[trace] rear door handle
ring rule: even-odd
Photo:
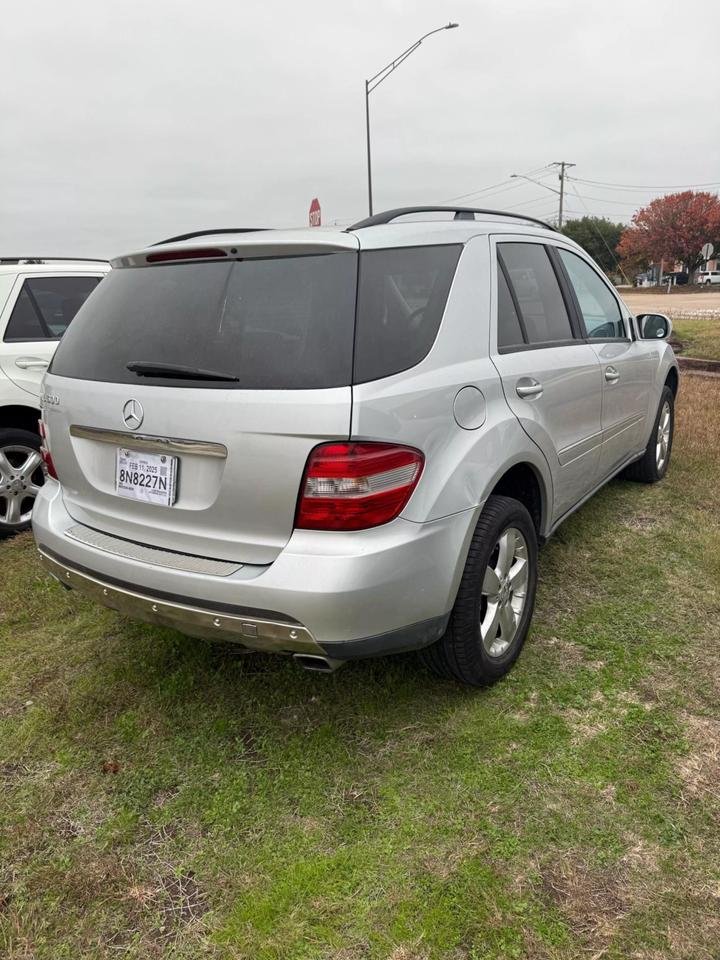
[[[605,380],[609,383],[614,383],[618,381],[620,377],[619,371],[613,366],[607,366],[605,369]]]
[[[528,377],[524,377],[517,381],[516,392],[519,397],[526,399],[530,399],[541,396],[543,392],[543,388],[542,384],[533,378]]]
[[[38,370],[47,368],[49,364],[49,361],[36,357],[20,357],[15,360],[16,367],[23,369]]]

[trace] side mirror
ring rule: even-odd
[[[668,339],[672,332],[672,322],[668,316],[661,314],[642,314],[637,316],[640,334],[641,339]]]

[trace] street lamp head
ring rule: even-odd
[[[453,22],[449,22],[445,27],[445,29],[451,29],[459,27],[459,23]]]

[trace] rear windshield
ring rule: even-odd
[[[436,336],[461,246],[444,246],[370,251],[360,254],[360,288],[357,296],[358,256],[355,252],[222,262],[187,263],[114,269],[80,310],[56,352],[50,371],[55,375],[88,380],[134,384],[233,389],[301,389],[338,387],[383,377],[414,365],[426,355]],[[237,378],[237,382],[141,377],[126,368],[135,362],[183,365]],[[357,299],[357,338],[354,331]]]
[[[62,341],[52,364],[52,372],[60,376],[109,382],[256,389],[326,388],[350,384],[351,373],[357,263],[354,252],[328,255],[239,261],[174,264],[113,270],[81,310]],[[127,369],[127,363],[136,362],[174,364],[210,370],[238,378],[236,383],[141,377]]]

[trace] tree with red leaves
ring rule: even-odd
[[[701,250],[705,243],[712,242],[718,247],[720,239],[720,199],[712,193],[686,191],[655,199],[647,206],[637,211],[630,225],[623,231],[617,251],[623,259],[630,261],[682,261],[691,275],[703,262]]]

